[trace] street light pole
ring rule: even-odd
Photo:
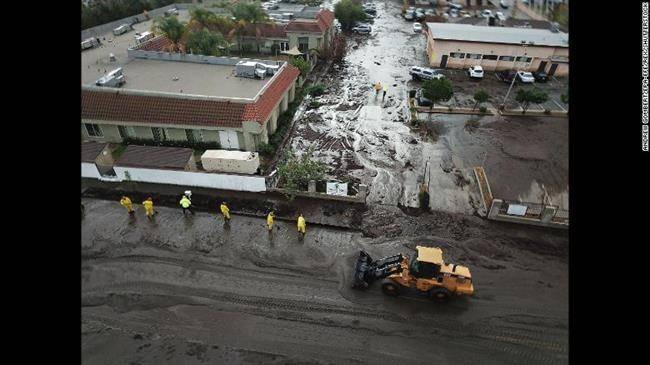
[[[516,73],[513,78],[510,86],[505,96],[501,106],[501,110],[504,110],[507,99],[511,91],[516,79],[517,75]],[[525,41],[521,41],[524,52],[524,55],[521,57],[525,57],[526,43]],[[517,63],[516,59],[515,58],[515,67]]]

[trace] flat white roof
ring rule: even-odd
[[[244,161],[251,160],[256,158],[256,153],[251,152],[247,151],[221,150],[207,150],[202,154],[201,158],[223,159]]]
[[[555,33],[545,29],[532,29],[491,26],[484,26],[465,24],[435,23],[427,23],[429,31],[434,39],[493,43],[520,44],[524,41],[529,44],[544,46],[569,47],[568,33],[560,32]]]

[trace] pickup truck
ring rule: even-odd
[[[418,80],[425,80],[440,79],[446,77],[438,70],[422,67],[411,67],[409,73],[413,79]]]

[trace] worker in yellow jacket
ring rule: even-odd
[[[306,225],[305,220],[302,214],[300,214],[298,218],[297,223],[298,232],[302,234],[304,237],[304,235],[306,232]]]
[[[129,197],[123,195],[120,201],[120,204],[126,208],[129,214],[133,214],[134,212],[133,206],[132,202]]]
[[[274,214],[271,210],[267,216],[267,226],[269,233],[271,233],[273,228],[274,220]]]
[[[225,221],[229,221],[230,219],[229,209],[226,203],[227,202],[222,202],[220,206],[220,209],[225,220]]]
[[[155,214],[154,210],[154,206],[153,201],[151,197],[149,197],[141,204],[144,206],[146,215],[148,219],[152,219],[153,215]]]

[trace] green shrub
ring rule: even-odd
[[[309,86],[306,90],[308,94],[312,96],[319,96],[324,94],[325,90],[325,86],[322,84],[316,84]]]
[[[315,109],[321,106],[323,104],[317,101],[313,100],[309,103],[308,108],[311,109]]]
[[[268,157],[272,156],[275,152],[276,148],[276,146],[266,143],[263,142],[259,144],[258,149],[259,153],[264,156]]]
[[[484,114],[487,113],[487,108],[485,106],[481,106],[479,109],[480,113]]]

